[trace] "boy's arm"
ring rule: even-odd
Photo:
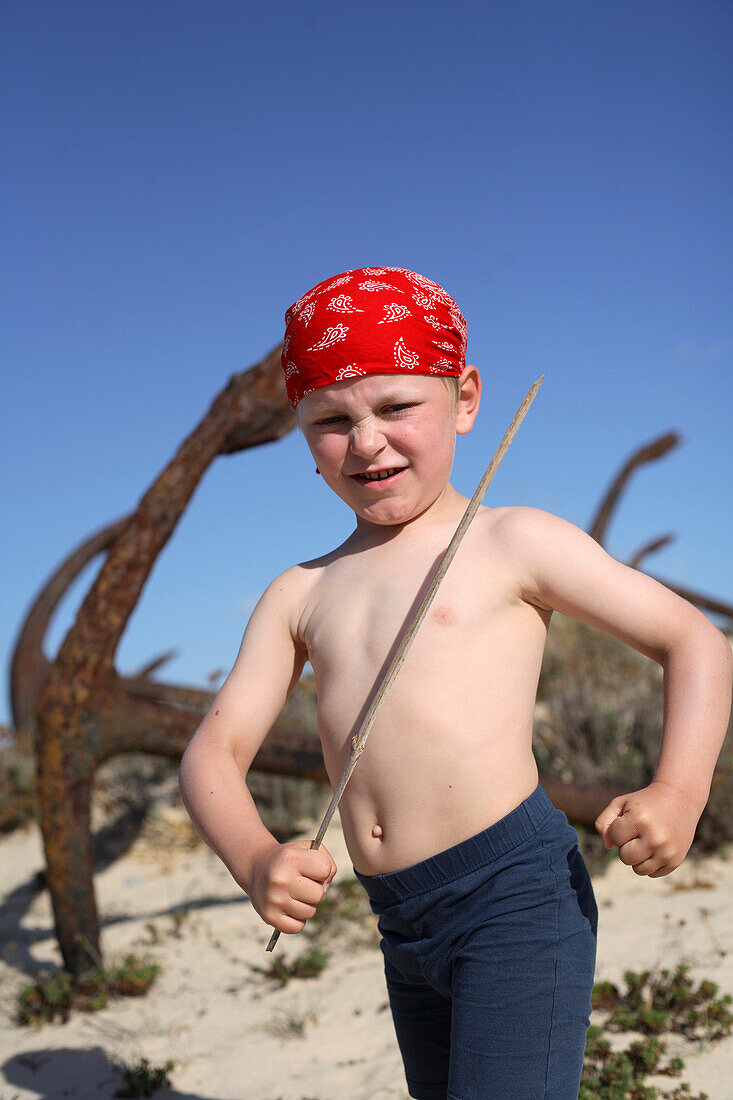
[[[185,806],[201,835],[227,866],[237,882],[253,899],[263,892],[260,909],[272,903],[264,900],[264,884],[269,890],[270,859],[281,846],[263,824],[244,780],[249,767],[301,674],[307,654],[297,635],[299,577],[297,566],[276,578],[263,593],[249,620],[235,664],[189,744],[181,762],[180,787]],[[306,868],[323,873],[322,879],[333,877],[336,868],[329,854],[323,849],[307,854],[287,853],[299,874]],[[295,931],[299,913],[306,917],[304,902],[287,902],[291,914],[284,931]],[[269,879],[267,884],[253,882],[256,877]],[[267,875],[262,874],[263,856],[267,862]],[[293,842],[291,847],[306,846],[301,842]]]
[[[730,713],[733,658],[727,639],[698,609],[660,583],[608,555],[591,536],[563,519],[533,507],[509,508],[499,522],[499,533],[520,567],[523,598],[601,629],[658,662],[664,670],[664,703],[662,745],[654,777],[648,788],[614,799],[595,822],[607,848],[618,845],[620,859],[638,874],[660,877],[679,865],[689,850],[700,815],[708,799],[713,772],[727,728]]]

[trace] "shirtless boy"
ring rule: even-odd
[[[664,667],[664,728],[657,770],[650,786],[613,800],[595,823],[604,840],[636,874],[658,879],[680,865],[691,845],[726,729],[731,701],[731,651],[726,639],[701,612],[659,583],[611,558],[586,532],[533,507],[481,507],[469,528],[375,724],[338,809],[353,868],[377,913],[390,1003],[411,1097],[428,1100],[576,1100],[581,1075],[595,959],[597,909],[575,832],[541,789],[531,747],[535,694],[553,608],[619,638]],[[294,566],[272,580],[251,616],[235,664],[184,755],[181,791],[195,824],[266,922],[286,934],[301,932],[337,871],[327,847],[311,850],[307,842],[279,843],[262,824],[246,785],[246,772],[309,659],[316,679],[319,730],[328,776],[336,787],[371,698],[468,504],[449,482],[456,436],[470,432],[479,408],[481,381],[477,367],[465,364],[466,326],[460,310],[443,288],[415,272],[384,266],[345,272],[317,285],[287,310],[282,367],[297,420],[323,481],[354,511],[356,527],[345,543],[323,557]]]

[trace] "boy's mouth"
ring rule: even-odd
[[[380,470],[370,471],[363,472],[351,475],[352,479],[363,485],[368,485],[379,486],[387,484],[393,484],[406,467],[399,468],[388,468]]]

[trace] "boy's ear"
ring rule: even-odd
[[[460,377],[460,392],[455,412],[456,416],[456,434],[466,434],[471,431],[480,406],[481,380],[477,367],[473,365],[466,365]]]

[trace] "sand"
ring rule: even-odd
[[[318,978],[295,979],[283,987],[250,968],[268,966],[273,957],[264,952],[270,933],[218,860],[202,845],[192,846],[182,809],[162,805],[130,849],[96,876],[103,925],[102,941],[106,962],[133,951],[161,964],[160,977],[144,997],[113,1000],[104,1010],[35,1028],[18,1026],[13,1020],[17,992],[45,967],[57,968],[59,961],[47,892],[36,890],[35,874],[44,867],[40,837],[32,825],[0,840],[0,944],[0,1100],[75,1097],[112,1097],[123,1081],[117,1065],[138,1063],[144,1056],[154,1067],[174,1058],[173,1086],[155,1093],[162,1100],[401,1100],[408,1096],[387,1002],[374,918],[369,914],[325,946],[333,953]],[[597,979],[621,980],[624,970],[690,963],[693,978],[712,978],[724,992],[733,992],[733,861],[711,856],[698,863],[688,862],[663,880],[640,879],[618,861],[593,879],[600,912]],[[683,1079],[715,1100],[733,1099],[733,1035],[702,1050],[692,1043],[669,1041],[687,1061]],[[337,818],[331,824],[325,841],[339,867],[336,884],[354,877]],[[290,960],[310,946],[304,936],[281,936],[275,952]],[[670,1089],[669,1077],[649,1080]],[[315,831],[311,824],[301,835],[309,840]]]

